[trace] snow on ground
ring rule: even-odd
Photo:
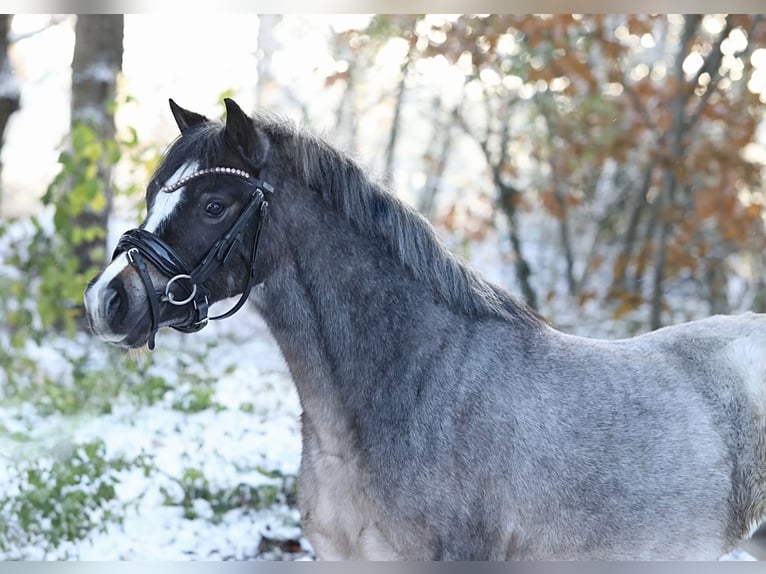
[[[115,452],[137,454],[151,452],[160,471],[174,477],[181,476],[185,468],[201,468],[213,489],[242,483],[255,487],[275,481],[255,469],[259,467],[291,476],[297,475],[300,453],[298,418],[300,411],[295,391],[274,345],[263,330],[257,328],[251,340],[235,338],[211,351],[205,359],[208,364],[224,366],[229,374],[222,374],[216,386],[215,400],[219,407],[192,414],[154,406],[137,411],[125,408],[109,417],[100,417],[78,429],[77,442],[101,436]],[[163,506],[159,488],[180,488],[167,479],[148,484],[140,472],[135,472],[129,481],[121,485],[125,499],[137,497],[145,490],[139,505],[122,526],[112,528],[76,550],[80,559],[109,560],[125,559],[136,560],[240,559],[257,557],[261,536],[283,539],[301,539],[298,510],[279,503],[268,510],[246,511],[235,509],[227,512],[219,524],[211,524],[212,510],[206,500],[198,499],[194,505],[199,518],[186,521],[180,508]],[[158,336],[161,351],[170,363],[178,348],[192,344],[189,336],[164,333]],[[257,323],[257,317],[240,317],[236,324],[244,331],[253,329],[246,319]],[[223,328],[205,333],[207,341],[217,340]],[[243,411],[241,405],[254,405]],[[166,380],[174,373],[169,369]]]
[[[121,524],[115,523],[82,541],[64,543],[51,552],[31,547],[7,556],[29,559],[134,560],[195,560],[292,558],[311,557],[310,545],[302,537],[295,500],[277,500],[268,509],[232,508],[216,518],[209,502],[202,497],[192,501],[194,517],[185,516],[185,508],[165,504],[169,492],[178,501],[185,495],[179,480],[187,469],[199,469],[211,492],[294,483],[300,459],[299,403],[280,353],[254,311],[246,309],[230,320],[212,323],[200,333],[190,336],[164,330],[157,336],[157,348],[144,375],[161,380],[170,388],[156,404],[139,406],[121,399],[111,406],[111,412],[96,416],[50,414],[44,417],[26,405],[3,406],[0,445],[5,458],[17,461],[38,456],[65,457],[75,446],[100,438],[106,446],[106,457],[150,455],[155,469],[147,478],[140,469],[120,474],[116,489],[120,500],[132,503]],[[128,358],[83,335],[68,343],[62,340],[36,348],[31,342],[25,351],[58,378],[64,376],[67,362],[62,356],[77,354],[79,348],[90,346],[91,364],[97,369]],[[211,403],[179,410],[192,385],[178,374],[193,375],[197,369],[201,380],[213,380],[213,397],[200,396]],[[10,467],[0,467],[0,492],[9,492]],[[272,541],[292,541],[289,556]],[[179,357],[186,361],[200,360],[200,364],[179,365]],[[21,443],[7,437],[27,436]]]

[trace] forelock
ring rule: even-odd
[[[162,186],[181,166],[195,161],[200,169],[218,165],[222,159],[224,154],[223,124],[216,121],[210,121],[195,126],[189,129],[172,143],[165,152],[152,180],[148,195],[150,195]]]

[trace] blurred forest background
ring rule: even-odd
[[[29,356],[56,336],[84,342],[81,299],[85,284],[105,262],[117,235],[141,219],[144,186],[163,149],[176,136],[166,99],[212,117],[220,117],[222,96],[232,96],[246,109],[266,108],[308,125],[361,160],[398,195],[430,218],[447,244],[493,280],[517,294],[564,330],[590,336],[622,336],[716,313],[766,310],[766,124],[766,19],[761,15],[433,15],[317,16],[252,14],[203,18],[130,15],[0,15],[0,131],[2,138],[0,185],[0,397],[17,405],[47,392],[61,395],[44,403],[51,412],[76,412],[91,400],[78,384],[97,385],[86,374],[87,355],[77,354],[65,384],[38,373],[41,360]]]
[[[107,222],[140,204],[143,183],[159,153],[172,137],[165,100],[174,96],[182,105],[218,116],[220,95],[234,95],[251,108],[264,107],[310,125],[357,156],[456,242],[474,243],[492,237],[507,269],[498,279],[556,322],[561,309],[576,307],[603,318],[624,320],[633,332],[708,314],[766,308],[763,169],[766,159],[762,116],[766,99],[766,23],[760,15],[616,15],[480,16],[394,15],[316,20],[299,16],[254,15],[220,46],[195,43],[193,29],[186,32],[183,46],[151,16],[94,15],[37,20],[14,32],[12,15],[5,15],[1,94],[0,129],[10,123],[3,146],[12,149],[23,132],[37,158],[4,177],[0,208],[4,221],[21,210],[35,215],[43,206],[55,211],[55,235],[72,253],[55,253],[59,280],[55,313],[39,301],[46,325],[68,319],[52,316],[69,308],[76,315],[84,276],[104,262]],[[72,51],[56,57],[71,62],[70,90],[46,96],[57,100],[58,119],[31,129],[13,132],[15,116],[38,103],[20,98],[19,83],[32,80],[36,64],[27,45],[47,35]],[[54,127],[65,128],[57,168],[46,182],[28,180],[41,171],[39,138],[50,143]],[[210,64],[236,70],[236,78],[216,76]],[[2,149],[6,172],[14,168],[10,149]],[[559,319],[573,329],[578,321],[564,316]],[[212,60],[197,60],[201,50],[212,54]],[[153,62],[165,78],[148,73]],[[23,70],[13,59],[23,52]],[[27,273],[46,275],[40,265]],[[147,42],[150,35],[166,42]],[[184,30],[183,19],[172,28]]]
[[[209,49],[222,67],[239,66],[235,86],[210,73],[208,61],[194,69],[197,47],[153,44],[134,36],[156,32],[141,16],[90,15],[80,18],[56,16],[36,30],[14,32],[12,15],[0,22],[9,33],[2,47],[0,130],[25,108],[13,57],[41,35],[69,34],[72,52],[70,92],[54,94],[70,117],[57,168],[45,193],[26,178],[38,167],[28,161],[12,182],[5,176],[0,211],[5,219],[23,209],[36,214],[44,205],[55,211],[55,235],[72,253],[55,253],[57,280],[55,312],[39,301],[46,325],[68,319],[52,316],[70,309],[76,315],[84,277],[105,261],[108,223],[121,206],[136,209],[153,162],[174,134],[156,129],[160,120],[169,125],[165,99],[172,96],[186,106],[217,116],[220,95],[233,95],[249,105],[285,114],[313,127],[361,158],[404,199],[414,204],[454,241],[469,243],[493,237],[509,271],[498,279],[556,321],[560,308],[576,307],[614,319],[626,319],[634,332],[707,314],[766,309],[766,278],[763,170],[766,159],[763,120],[766,98],[766,23],[761,15],[616,15],[480,16],[392,15],[341,19],[318,26],[301,16],[256,15],[226,47]],[[131,59],[127,72],[122,65],[139,43],[165,73],[166,85],[153,75],[153,92],[131,93],[142,72]],[[191,63],[192,87],[180,88],[172,78]],[[12,133],[3,144],[11,149],[22,134]],[[174,71],[164,58],[184,59]],[[33,135],[25,129],[26,136],[40,151]],[[5,168],[13,161],[3,149]],[[28,272],[45,275],[41,266]]]

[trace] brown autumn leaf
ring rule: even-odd
[[[612,313],[612,319],[620,319],[629,313],[639,308],[645,301],[641,295],[635,293],[623,291],[625,292],[620,293],[618,303]]]

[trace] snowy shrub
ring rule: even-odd
[[[188,519],[205,518],[214,523],[219,522],[226,512],[236,509],[247,509],[262,510],[278,504],[295,504],[297,479],[293,475],[284,475],[278,471],[268,471],[259,467],[257,471],[263,478],[257,483],[251,484],[244,482],[231,486],[214,486],[201,470],[196,468],[186,468],[179,479],[174,479],[179,488],[161,488],[165,504],[171,506],[179,506],[183,509],[184,517]]]
[[[0,499],[0,551],[7,558],[17,558],[16,553],[23,553],[27,547],[34,547],[46,554],[63,542],[80,540],[97,530],[104,531],[109,523],[120,521],[127,503],[117,499],[115,488],[121,472],[138,469],[148,475],[153,467],[150,457],[143,455],[133,458],[118,457],[107,458],[103,441],[96,440],[73,447],[69,453],[57,459],[40,459],[16,469],[16,475],[10,483],[15,486]]]
[[[86,413],[107,414],[112,410],[114,402],[124,388],[128,387],[141,376],[135,367],[116,350],[104,347],[94,352],[88,335],[80,334],[72,338],[51,338],[39,345],[32,340],[27,340],[21,348],[0,349],[0,399],[7,404],[24,404],[35,409],[38,414],[46,416],[52,414],[73,415]],[[139,396],[136,400],[144,400]]]
[[[223,408],[215,402],[215,388],[207,386],[195,385],[189,385],[185,391],[178,399],[173,402],[172,408],[179,411],[191,414],[200,412],[204,410],[213,408],[219,410]]]

